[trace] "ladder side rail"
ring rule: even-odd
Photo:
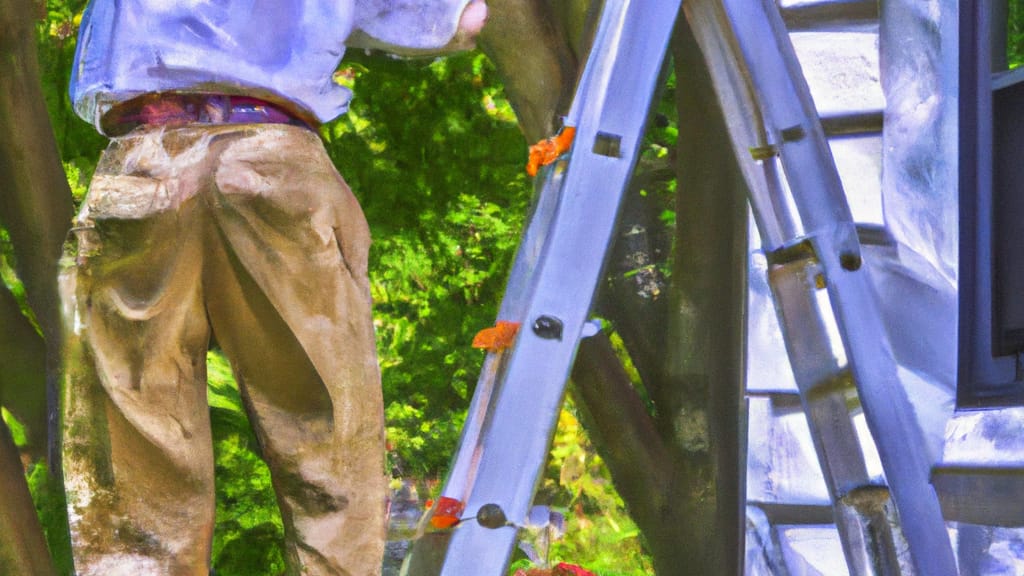
[[[951,544],[936,492],[930,480],[930,467],[924,437],[915,420],[912,407],[898,379],[896,366],[881,319],[877,312],[877,296],[866,269],[859,272],[844,270],[838,259],[838,247],[828,239],[818,238],[814,245],[818,254],[832,254],[833,258],[823,258],[822,264],[828,278],[828,292],[844,344],[867,424],[876,445],[900,520],[900,525],[909,546],[912,559],[918,573],[940,576],[955,576],[957,572]]]
[[[604,50],[612,46],[611,41],[608,36],[615,34],[614,30],[621,26],[621,19],[625,13],[620,9],[621,0],[615,0],[615,2],[606,2],[602,8],[601,17],[591,42],[586,61],[580,73],[569,110],[563,118],[564,126],[578,127],[583,112],[591,105],[587,102],[587,98],[591,93],[591,87],[597,82],[601,82],[600,78],[608,73],[613,57]]]
[[[785,559],[776,529],[771,523],[766,513],[758,505],[747,505],[746,510],[746,516],[748,532],[748,541],[747,550],[753,545],[758,547],[764,552],[760,555],[764,566],[773,576],[791,576],[790,572]]]
[[[522,319],[528,300],[542,248],[549,235],[551,225],[558,202],[564,175],[564,161],[560,161],[554,165],[543,169],[537,182],[539,190],[536,194],[536,203],[516,253],[502,300],[497,316],[499,320],[518,321]],[[464,502],[476,476],[483,435],[483,431],[495,394],[495,388],[506,365],[507,353],[488,353],[485,358],[460,436],[460,440],[442,491],[440,495]]]
[[[517,251],[498,313],[498,320],[522,322],[536,283],[536,273],[558,206],[564,179],[565,159],[551,166],[543,168],[537,181],[539,190],[537,202]],[[480,461],[481,443],[495,396],[495,388],[500,385],[509,353],[497,354],[489,353],[485,359],[460,437],[459,445],[441,495],[465,502],[472,487]],[[614,42],[624,14],[623,0],[611,0],[604,8],[586,65],[578,83],[567,125],[576,126],[580,113],[588,99],[598,102],[603,95],[593,87],[606,81],[614,59]]]
[[[806,275],[798,268],[789,273],[776,272],[771,286],[796,381],[801,392],[801,400],[831,502],[832,517],[840,534],[841,545],[851,574],[869,574],[877,562],[870,551],[893,547],[892,530],[874,534],[864,532],[871,525],[868,518],[841,504],[841,498],[851,488],[870,484],[860,444],[853,430],[845,400],[845,391],[840,389],[810,399],[809,395],[819,383],[835,381],[843,371],[828,346],[828,337],[811,290],[805,285]],[[720,3],[716,0],[690,0],[683,8],[706,58],[727,123],[734,150],[747,181],[753,213],[766,254],[771,254],[803,235],[802,225],[782,180],[778,159],[773,157],[751,157],[770,148],[755,90]],[[790,264],[790,268],[806,265],[806,260]],[[779,290],[780,281],[788,283],[786,288]],[[774,570],[786,570],[784,562]]]
[[[855,390],[849,372],[832,351],[832,338],[816,297],[820,290],[817,279],[821,272],[820,265],[810,257],[773,266],[768,273],[779,313],[781,327],[813,442],[833,506],[833,515],[850,575],[901,574],[897,551],[905,545],[900,533],[894,530],[884,512],[885,498],[877,498],[886,491],[868,472],[862,446],[856,433],[848,404],[848,395]]]
[[[929,480],[930,463],[925,455],[923,434],[915,423],[911,406],[897,378],[897,370],[880,316],[877,296],[862,262],[856,231],[828,145],[780,15],[770,0],[723,0],[739,42],[761,100],[768,127],[781,156],[795,202],[825,275],[828,292],[865,415],[878,450],[909,547],[913,565],[918,573],[939,576],[956,576],[956,566],[936,493]]]
[[[498,312],[498,320],[521,323],[536,283],[537,271],[546,243],[549,239],[563,184],[566,161],[562,159],[554,164],[543,168],[535,182],[537,201],[517,250]],[[450,471],[440,495],[465,502],[473,485],[480,459],[481,444],[488,416],[494,410],[495,389],[500,383],[510,354],[488,354],[483,362]],[[610,73],[613,56],[606,51],[610,36],[621,26],[624,13],[623,0],[613,0],[604,8],[592,45],[595,49],[591,50],[573,98],[566,125],[577,126],[583,105],[596,85]]]
[[[622,0],[620,25],[606,37],[607,46],[594,48],[613,57],[607,74],[597,74],[588,90],[558,209],[536,272],[536,283],[524,316],[524,325],[512,351],[485,427],[479,469],[467,503],[465,515],[473,515],[485,504],[498,504],[511,524],[497,528],[486,528],[476,522],[463,522],[453,532],[442,575],[499,574],[506,568],[516,538],[516,525],[523,524],[543,467],[578,343],[599,283],[616,222],[620,202],[634,168],[652,97],[679,6],[679,1],[659,2],[657,6],[642,6],[639,1]],[[552,318],[562,327],[557,338],[550,329]]]
[[[564,157],[554,164],[542,168],[535,182],[535,201],[515,256],[497,316],[498,320],[521,321],[530,296],[542,250],[549,235],[564,179],[566,161]],[[508,363],[509,353],[505,351],[500,353],[486,353],[460,435],[460,439],[440,495],[464,503],[475,481],[483,448],[484,432],[488,419],[493,411],[497,388],[504,382],[503,375]],[[440,570],[440,562],[450,542],[450,532],[436,532],[417,539],[409,554],[411,563],[408,568],[415,574],[434,568]],[[427,510],[421,521],[420,530],[425,530],[427,522],[436,510]]]
[[[802,231],[798,216],[788,203],[782,201],[783,193],[775,159],[756,162],[750,161],[753,150],[769,147],[768,136],[764,129],[764,121],[757,103],[758,99],[743,61],[738,56],[738,49],[727,25],[720,0],[686,0],[683,9],[694,36],[705,58],[732,142],[735,155],[748,187],[749,199],[764,251],[769,253],[783,246],[787,240],[800,235]]]
[[[723,0],[724,7],[752,82],[763,117],[770,144],[776,147],[784,167],[792,196],[796,202],[805,233],[812,234],[838,226],[852,225],[853,220],[833,158],[808,87],[785,26],[774,3],[769,0]],[[849,249],[859,256],[859,244],[853,236]]]

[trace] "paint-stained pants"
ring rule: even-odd
[[[367,275],[368,229],[358,203],[332,165],[316,135],[298,127],[264,124],[152,128],[115,139],[103,156],[73,231],[77,246],[69,248],[61,278],[68,338],[64,403],[64,464],[76,568],[79,576],[131,574],[207,575],[214,518],[214,466],[206,391],[206,354],[212,335],[228,357],[273,481],[284,522],[290,573],[372,575],[380,572],[385,526],[385,490],[382,399],[375,353]]]

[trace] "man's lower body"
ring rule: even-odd
[[[114,140],[102,158],[74,228],[77,247],[70,250],[61,283],[68,334],[64,412],[64,463],[76,567],[78,575],[207,574],[214,519],[214,468],[206,388],[206,353],[212,335],[230,360],[250,419],[271,474],[285,527],[289,572],[308,574],[378,574],[386,529],[382,399],[375,353],[367,275],[368,229],[360,208],[312,131],[286,125],[191,125],[174,128],[146,127]]]

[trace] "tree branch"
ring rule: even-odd
[[[557,20],[553,18],[547,3],[534,0],[489,0],[488,4],[490,8],[488,21],[479,38],[479,45],[495,64],[502,78],[508,98],[515,111],[521,128],[528,141],[532,143],[555,133],[558,127],[558,115],[566,112],[574,89],[577,70],[577,61]]]
[[[667,494],[669,476],[664,473],[664,465],[671,460],[671,454],[655,428],[644,404],[624,370],[607,336],[603,332],[582,341],[572,373],[572,380],[593,440],[603,448],[602,456],[612,469],[616,485],[625,499],[632,502],[636,496],[648,498],[652,495]]]

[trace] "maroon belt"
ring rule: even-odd
[[[305,121],[293,113],[277,105],[253,97],[205,94],[158,93],[144,95],[117,105],[102,118],[102,127],[105,134],[112,136],[122,135],[140,126],[147,125],[183,125],[196,123],[213,124],[278,123],[314,129],[314,123]]]

